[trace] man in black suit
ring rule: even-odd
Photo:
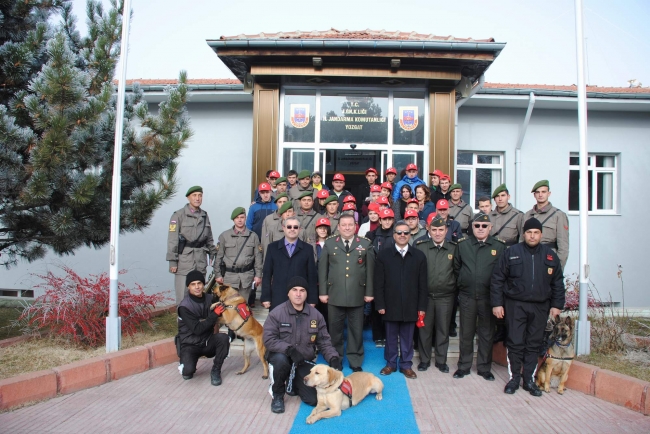
[[[309,287],[307,291],[307,302],[314,307],[318,300],[318,274],[315,261],[313,247],[298,238],[300,231],[300,221],[295,217],[288,217],[283,223],[285,237],[269,244],[264,261],[261,300],[263,307],[272,309],[288,300],[286,288],[290,277],[299,276],[307,280]]]

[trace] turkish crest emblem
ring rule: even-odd
[[[418,106],[405,106],[403,107],[399,107],[399,123],[401,128],[406,131],[411,131],[417,128],[418,124]]]
[[[309,122],[309,104],[290,104],[290,121],[293,127],[298,128],[303,128],[307,126]]]

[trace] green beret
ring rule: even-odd
[[[461,189],[462,191],[462,185],[458,183],[454,184],[452,184],[449,189],[449,193],[450,192],[456,189]]]
[[[287,178],[285,177],[281,177],[276,180],[276,185],[283,182],[288,182]]]
[[[430,226],[433,227],[441,227],[446,226],[446,220],[439,215],[436,215],[432,220],[430,223]]]
[[[313,192],[308,190],[306,191],[305,191],[297,198],[300,199],[301,199],[305,197],[311,197],[313,196]]]
[[[326,198],[323,204],[324,205],[326,205],[331,202],[338,201],[338,197],[334,194],[331,195],[327,197],[329,198]]]
[[[504,191],[507,193],[508,193],[508,188],[507,190],[506,184],[501,184],[494,190],[491,197],[494,198]]]
[[[298,175],[298,179],[309,178],[311,178],[311,172],[308,170],[301,170]]]
[[[203,190],[201,186],[194,186],[189,188],[186,194],[186,197],[195,192],[198,192],[203,193]]]
[[[550,190],[549,181],[547,180],[542,180],[536,183],[531,191],[531,193],[533,193],[539,188],[545,186],[549,188]]]
[[[482,212],[479,212],[479,213],[475,215],[472,221],[475,222],[490,223],[491,221],[489,215],[486,214]]]
[[[234,209],[231,214],[231,220],[233,220],[237,217],[242,214],[245,214],[246,212],[245,208],[241,207],[238,207]]]
[[[275,199],[274,198],[274,203],[278,203],[277,202],[280,198],[287,197],[288,197],[287,193],[280,193],[280,195],[279,193]]]
[[[292,209],[292,203],[291,201],[287,201],[286,203],[282,205],[283,206],[279,209],[278,213],[280,216],[286,212],[287,210]]]

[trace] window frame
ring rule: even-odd
[[[597,179],[598,173],[608,173],[612,174],[612,209],[596,209],[588,210],[588,215],[619,215],[619,177],[620,153],[604,152],[598,152],[594,153],[588,153],[588,163],[587,172],[591,171],[592,183],[592,187],[591,196],[592,206],[596,207],[598,202],[598,188]],[[596,161],[597,157],[614,157],[614,167],[596,167]],[[580,165],[571,165],[571,158],[575,157],[579,158],[579,153],[572,151],[569,155],[569,181],[571,171],[579,171]],[[569,183],[567,190],[567,214],[576,216],[580,214],[580,210],[571,210],[569,201],[571,184]]]
[[[469,204],[476,214],[479,210],[475,206],[477,198],[475,189],[476,171],[478,169],[501,169],[501,178],[498,185],[503,184],[505,179],[505,172],[506,168],[505,161],[505,152],[501,151],[482,151],[461,149],[457,149],[455,153],[455,175],[454,182],[458,182],[458,170],[470,170],[471,187],[469,191]],[[478,155],[496,156],[500,157],[500,164],[479,163],[478,160]],[[472,153],[472,164],[470,165],[458,163],[458,153]],[[463,186],[463,191],[466,192],[466,186]]]

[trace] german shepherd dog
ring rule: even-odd
[[[551,345],[548,349],[538,373],[536,382],[538,387],[548,393],[550,392],[551,378],[559,378],[558,393],[563,395],[565,388],[565,384],[568,379],[568,373],[575,355],[575,348],[573,344],[574,328],[573,320],[569,315],[562,319],[558,314],[553,321],[554,324],[550,339]]]
[[[238,336],[244,339],[244,366],[241,371],[237,372],[237,375],[244,374],[248,369],[250,365],[250,356],[255,349],[263,365],[264,372],[262,378],[267,379],[269,372],[268,363],[265,359],[266,348],[263,343],[263,328],[260,324],[252,315],[247,305],[247,301],[233,288],[227,285],[218,285],[213,288],[213,293],[225,307],[225,309],[219,320],[219,324],[224,324]],[[211,307],[212,310],[219,303],[215,303]]]

